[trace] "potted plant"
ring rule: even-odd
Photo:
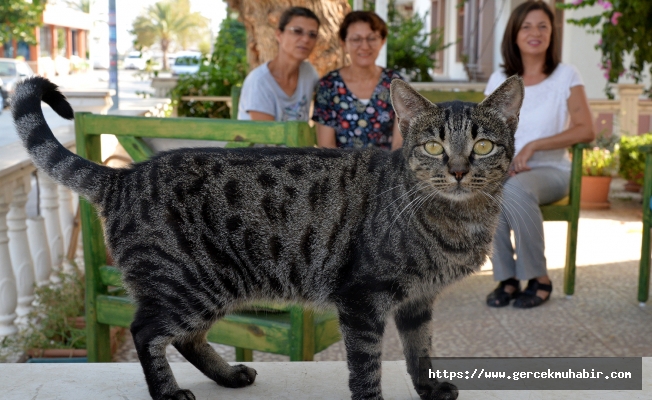
[[[618,152],[620,161],[619,171],[619,175],[629,182],[626,186],[626,190],[634,192],[639,192],[642,184],[645,166],[645,155],[639,151],[640,146],[652,144],[652,133],[648,133],[637,136],[623,136],[621,139]]]
[[[583,172],[580,199],[580,207],[583,209],[608,209],[610,205],[608,198],[612,176],[615,171],[616,163],[616,158],[612,150],[598,146],[584,151],[582,166]]]
[[[28,358],[27,362],[85,362],[87,354],[86,345],[86,326],[84,314],[84,279],[74,270],[72,273],[60,273],[59,277],[62,282],[35,288],[35,296],[34,307],[27,317],[28,321],[26,326],[16,335],[5,339],[1,346],[8,347],[13,353],[25,353]],[[124,330],[120,328],[112,328],[111,335],[112,352],[116,350]]]

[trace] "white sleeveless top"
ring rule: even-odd
[[[583,85],[580,74],[574,66],[560,63],[551,75],[538,84],[525,87],[525,96],[520,113],[519,124],[515,136],[515,154],[519,153],[526,144],[534,140],[555,135],[565,130],[569,123],[569,117],[567,101],[570,96],[570,89],[575,86]],[[557,149],[553,150],[537,151],[527,163],[530,168],[548,166],[570,171],[571,165],[567,149]],[[498,70],[491,75],[484,93],[488,95],[504,82],[507,78],[503,70]]]

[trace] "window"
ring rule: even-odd
[[[13,43],[10,39],[9,41],[3,44],[4,52],[4,56],[2,57],[9,58],[15,58],[15,52],[13,47]]]
[[[79,36],[78,37],[79,31],[77,30],[73,30],[71,31],[72,41],[72,55],[79,56],[79,44],[78,40]]]
[[[40,28],[40,42],[39,44],[41,57],[52,57],[52,47],[51,49],[52,39],[50,26],[46,25]]]
[[[62,28],[59,28],[55,30],[57,35],[57,55],[59,56],[66,57],[67,51],[66,47],[67,43],[66,36],[66,30]]]
[[[20,41],[18,42],[17,43],[17,56],[21,56],[27,61],[31,61],[30,56],[30,49],[29,45],[25,42],[24,41]]]

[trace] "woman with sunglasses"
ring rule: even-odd
[[[276,36],[279,46],[277,55],[270,61],[252,70],[246,78],[242,87],[238,109],[238,120],[251,120],[280,121],[297,120],[308,121],[310,105],[316,84],[319,77],[313,66],[306,60],[314,48],[317,40],[320,21],[314,12],[306,8],[300,7],[293,7],[286,10],[280,18]]]
[[[355,11],[346,16],[340,27],[339,36],[343,48],[350,57],[350,65],[330,72],[319,80],[312,119],[317,123],[317,142],[320,147],[341,148],[377,147],[389,150],[399,148],[402,144],[402,138],[395,122],[395,114],[390,97],[390,84],[392,79],[403,79],[397,72],[376,65],[375,61],[386,39],[388,31],[385,23],[376,13],[364,11]]]

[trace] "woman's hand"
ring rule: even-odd
[[[337,148],[336,141],[336,136],[335,129],[331,127],[317,123],[317,143],[318,147],[327,148]]]
[[[510,176],[514,176],[518,173],[531,170],[527,163],[537,149],[535,142],[530,142],[524,146],[521,150],[514,158],[510,167]]]

